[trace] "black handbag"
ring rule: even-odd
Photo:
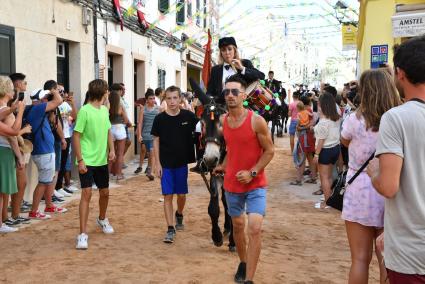
[[[373,153],[369,158],[361,167],[350,180],[346,183],[345,182],[346,180],[347,170],[339,174],[337,178],[334,181],[331,188],[332,189],[332,193],[328,200],[326,202],[327,205],[331,207],[340,211],[342,211],[343,207],[343,199],[346,188],[349,185],[354,181],[367,166],[369,163],[374,157],[375,153]]]

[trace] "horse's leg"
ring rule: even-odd
[[[222,188],[222,201],[225,212],[225,221],[224,226],[225,230],[229,232],[229,250],[231,251],[235,251],[235,244],[233,236],[233,228],[231,216],[228,213],[228,209],[227,202],[225,196],[225,191],[223,187]]]
[[[215,176],[211,176],[210,183],[210,202],[208,208],[208,213],[211,219],[212,229],[212,239],[214,243],[215,246],[222,246],[223,242],[223,236],[219,227],[218,222],[220,213],[219,200],[219,194],[216,181],[216,177]]]

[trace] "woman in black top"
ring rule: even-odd
[[[232,37],[224,37],[219,40],[219,45],[220,53],[218,61],[219,64],[212,68],[210,77],[207,88],[207,94],[214,97],[216,103],[225,104],[224,97],[222,94],[222,90],[226,79],[232,75],[236,74],[240,74],[245,81],[249,84],[257,80],[263,80],[265,77],[264,73],[256,69],[253,65],[250,60],[244,59],[240,59],[235,39]]]

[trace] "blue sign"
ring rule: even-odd
[[[372,69],[379,68],[381,64],[385,64],[388,63],[388,45],[374,45],[372,46],[371,47],[371,67]]]

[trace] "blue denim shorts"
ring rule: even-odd
[[[38,179],[39,183],[44,184],[51,184],[55,175],[55,153],[47,153],[49,154],[33,155],[32,154],[32,159],[36,165],[38,170]]]
[[[56,172],[60,171],[61,163],[61,157],[62,149],[61,142],[56,142],[56,140],[54,144],[55,154],[55,170]]]
[[[292,136],[294,136],[296,132],[296,127],[298,123],[298,120],[296,119],[291,119],[291,121],[289,127],[289,134]]]
[[[147,152],[151,151],[153,148],[153,140],[143,140],[143,144],[145,145]]]
[[[260,188],[244,193],[233,193],[225,191],[226,200],[227,202],[228,212],[231,217],[238,217],[242,215],[246,211],[247,214],[255,213],[260,215],[265,216],[266,206],[266,189],[262,188]]]

